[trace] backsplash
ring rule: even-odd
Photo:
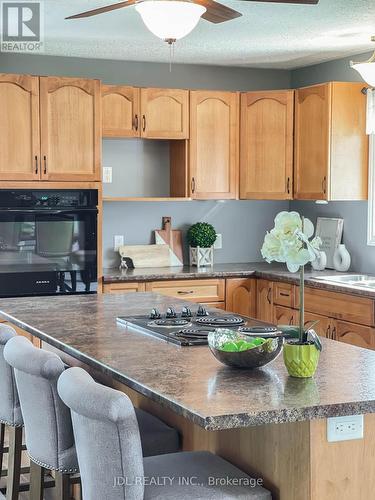
[[[343,241],[352,257],[351,271],[375,274],[375,247],[367,246],[367,209],[368,205],[367,201],[335,202],[331,202],[326,205],[318,205],[313,202],[301,201],[292,201],[289,208],[298,212],[311,219],[315,226],[317,217],[340,217],[344,219],[344,226]]]
[[[260,249],[265,235],[265,231],[273,226],[273,220],[278,211],[289,209],[289,203],[280,201],[227,201],[223,202],[209,201],[188,201],[186,202],[108,202],[104,204],[103,219],[103,259],[105,268],[119,266],[119,255],[113,251],[115,234],[124,235],[125,244],[149,244],[154,242],[153,230],[161,227],[162,216],[172,216],[173,228],[183,230],[184,241],[187,228],[195,222],[202,221],[213,224],[217,232],[222,234],[223,242],[223,248],[215,251],[215,263],[227,263],[261,261]],[[185,261],[188,261],[187,249],[185,246]]]

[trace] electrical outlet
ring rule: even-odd
[[[364,433],[364,426],[363,415],[354,415],[350,416],[327,418],[327,438],[328,442],[346,441],[349,440],[363,439]]]
[[[112,167],[103,167],[103,173],[102,177],[103,183],[112,183]]]
[[[214,245],[214,249],[222,249],[222,234],[217,234],[217,235]]]
[[[115,235],[114,238],[114,251],[117,252],[120,246],[124,245],[124,236],[122,235]]]

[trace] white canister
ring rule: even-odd
[[[333,262],[335,270],[342,272],[345,272],[349,270],[351,263],[351,257],[349,253],[344,244],[340,244],[337,248],[334,254],[333,258]]]

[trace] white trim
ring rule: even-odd
[[[370,246],[375,246],[375,135],[371,134],[369,138],[369,177],[368,181],[369,183],[368,194],[368,220],[367,243]]]

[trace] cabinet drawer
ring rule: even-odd
[[[201,304],[204,306],[210,307],[211,308],[215,308],[223,310],[227,309],[226,308],[225,306],[226,306],[225,302],[214,302],[206,303],[202,302]]]
[[[225,293],[225,284],[224,280],[216,280],[211,279],[207,280],[186,280],[174,281],[156,282],[146,283],[146,291],[148,291],[195,302],[202,302],[207,303],[224,301]]]
[[[112,294],[121,293],[144,292],[145,292],[145,283],[142,283],[133,282],[129,283],[120,283],[104,284],[103,287],[103,293],[108,293]]]
[[[294,299],[294,285],[288,283],[274,282],[274,304],[283,305],[281,306],[289,307],[293,308],[295,300]]]
[[[306,287],[305,292],[305,310],[311,312],[338,319],[365,325],[374,326],[374,304],[372,299],[364,298],[352,295],[352,296],[345,294],[320,290]],[[298,308],[298,287],[296,287],[296,303]]]
[[[370,327],[348,323],[349,322],[337,321],[336,324],[336,330],[337,340],[350,344],[366,348],[373,349],[375,348],[375,329]]]

